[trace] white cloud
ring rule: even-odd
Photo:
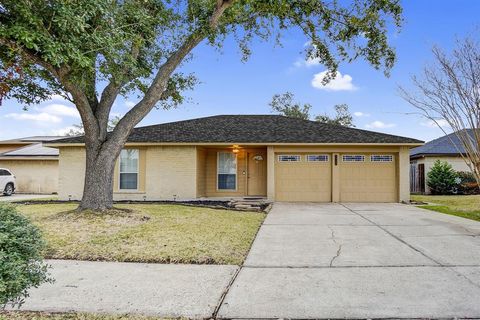
[[[378,121],[374,121],[364,126],[367,128],[372,129],[380,129],[391,128],[396,126],[396,124],[390,123],[386,123],[376,120]]]
[[[356,112],[354,112],[353,115],[357,117],[369,117],[370,115],[370,114],[358,111]]]
[[[128,100],[126,102],[125,100],[125,105],[129,108],[131,108],[135,106],[136,104],[135,102]]]
[[[72,131],[77,132],[79,129],[77,127],[73,126],[68,126],[63,128],[57,129],[55,129],[51,130],[49,134],[51,135],[58,136],[64,136],[71,132]]]
[[[39,124],[55,123],[59,123],[63,120],[60,117],[43,112],[34,114],[35,113],[29,113],[25,112],[27,113],[10,113],[5,115],[6,118],[10,118],[16,120],[23,121],[27,120],[28,121],[33,121],[41,123]]]
[[[307,67],[307,68],[320,65],[320,59],[318,58],[310,58],[310,57],[306,59],[306,60],[302,58],[297,59],[294,64],[295,67]]]
[[[313,79],[311,83],[313,87],[321,90],[332,91],[352,91],[357,89],[352,82],[353,78],[347,74],[343,75],[339,72],[336,73],[335,78],[331,80],[324,86],[322,82],[326,75],[327,75],[327,71],[322,71],[322,72],[315,74]]]
[[[41,110],[46,113],[59,116],[63,116],[80,118],[80,115],[76,108],[72,107],[70,107],[60,104],[51,104],[44,107]]]
[[[68,101],[62,96],[57,94],[53,94],[55,95],[50,96],[50,100],[59,101]]]
[[[449,126],[448,122],[447,121],[443,119],[440,119],[436,121],[436,123],[432,120],[428,120],[430,121],[419,123],[423,126],[431,128],[438,128],[438,126],[442,127],[443,128],[448,128]]]

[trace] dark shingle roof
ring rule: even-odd
[[[127,141],[134,142],[181,143],[400,143],[424,143],[415,139],[357,129],[305,120],[277,115],[220,115],[208,117],[134,128]],[[64,143],[80,143],[84,141],[83,137],[73,137],[54,141],[49,144]]]
[[[415,158],[427,155],[458,155],[465,152],[464,148],[461,142],[455,133],[451,133],[431,141],[422,146],[411,149],[410,154],[411,158]],[[470,136],[474,135],[472,129],[467,129]]]

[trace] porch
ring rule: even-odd
[[[197,152],[196,163],[196,190],[197,198],[207,198],[211,199],[220,198],[227,198],[239,201],[246,197],[263,198],[267,197],[267,146],[250,146],[232,145],[234,146],[214,147],[208,147],[200,146],[196,148]]]

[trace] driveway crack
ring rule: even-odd
[[[336,240],[335,233],[334,229],[330,226],[327,227],[331,230],[331,238],[334,243],[338,246],[338,248],[336,252],[336,255],[332,257],[332,258],[330,261],[329,266],[332,267],[335,260],[340,256],[342,248],[342,244],[339,244]]]

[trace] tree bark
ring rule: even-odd
[[[116,160],[122,148],[122,144],[115,144],[115,147],[104,148],[105,144],[86,144],[86,166],[84,187],[82,199],[77,211],[91,210],[98,211],[104,211],[113,208],[113,187],[114,171]]]

